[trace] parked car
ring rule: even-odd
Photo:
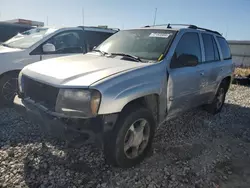
[[[31,29],[35,27],[33,27],[28,25],[20,24],[16,24],[4,22],[0,22],[0,44],[4,42],[18,34]]]
[[[20,70],[29,64],[39,61],[51,58],[70,55],[75,54],[82,54],[90,51],[93,47],[98,45],[117,31],[118,30],[100,28],[96,27],[83,27],[68,27],[58,28],[40,27],[32,29],[17,35],[5,42],[0,45],[0,103],[8,104],[12,103],[17,90],[17,80]]]
[[[66,123],[71,128],[84,130],[85,126],[94,129],[96,136],[100,134],[106,160],[111,164],[122,167],[130,167],[142,161],[150,149],[156,128],[168,120],[187,110],[203,105],[209,112],[215,114],[221,111],[224,103],[226,94],[230,86],[233,71],[233,66],[230,51],[226,40],[217,32],[191,25],[179,28],[169,25],[165,27],[148,26],[144,28],[120,31],[106,40],[91,52],[84,55],[78,55],[48,60],[30,65],[24,68],[19,75],[19,94],[14,101],[19,110],[23,111],[26,109],[31,116],[47,125],[59,124],[64,125],[64,119],[71,120],[76,124]]]

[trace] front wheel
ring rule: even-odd
[[[135,165],[140,163],[147,155],[151,148],[154,135],[155,131],[155,121],[151,111],[145,108],[136,106],[133,105],[124,110],[120,115],[118,120],[115,126],[114,130],[107,134],[104,139],[104,151],[105,157],[108,163],[112,165],[117,166],[124,168],[131,167]]]
[[[0,80],[0,102],[5,105],[9,105],[13,104],[13,102],[14,98],[17,93],[18,89],[18,73],[11,73],[3,75],[1,79]]]

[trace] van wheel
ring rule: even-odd
[[[214,99],[212,103],[205,106],[206,111],[208,111],[210,113],[215,115],[216,114],[220,112],[224,105],[227,89],[226,88],[226,84],[223,82],[222,82],[219,87]]]
[[[14,98],[17,93],[18,89],[18,73],[14,72],[16,73],[8,73],[2,76],[2,78],[0,80],[0,103],[2,103],[4,105],[9,105],[13,104],[13,102]]]
[[[115,125],[114,129],[110,132],[105,134],[104,139],[104,153],[107,163],[116,166],[124,168],[128,168],[140,163],[147,155],[151,148],[156,126],[154,125],[156,124],[152,114],[148,109],[135,105],[131,105],[123,111],[120,115],[118,120]]]

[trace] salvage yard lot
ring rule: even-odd
[[[233,85],[227,96],[226,103],[221,114],[214,116],[210,115],[199,109],[187,113],[167,123],[167,125],[160,127],[157,132],[154,143],[154,149],[151,155],[141,164],[134,168],[129,169],[125,169],[114,168],[106,165],[101,151],[96,147],[92,145],[78,145],[82,140],[71,141],[78,136],[70,132],[66,135],[61,132],[54,132],[50,134],[39,125],[31,123],[27,118],[21,116],[13,109],[0,109],[0,187],[15,187],[19,185],[22,187],[85,187],[108,187],[112,188],[117,187],[147,187],[151,188],[166,187],[218,187],[222,188],[249,187],[250,181],[250,88],[246,87]]]

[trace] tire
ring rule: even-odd
[[[0,80],[0,103],[4,105],[12,105],[13,103],[14,98],[18,90],[18,72],[12,72],[3,75]]]
[[[140,106],[135,105],[131,105],[122,111],[117,121],[113,130],[108,133],[104,134],[104,155],[107,163],[117,167],[128,168],[136,165],[143,161],[147,154],[151,151],[153,138],[154,136],[156,124],[153,116],[151,111],[147,109]],[[128,150],[128,146],[134,144],[139,146],[137,150],[136,147],[132,146]],[[133,132],[131,127],[135,127]],[[145,126],[141,126],[145,123],[146,122]],[[143,127],[142,129],[139,127]]]
[[[220,112],[221,112],[222,109],[224,105],[226,95],[227,91],[227,84],[226,82],[222,82],[219,87],[217,91],[214,99],[212,103],[205,106],[205,110],[210,113],[214,115]]]

